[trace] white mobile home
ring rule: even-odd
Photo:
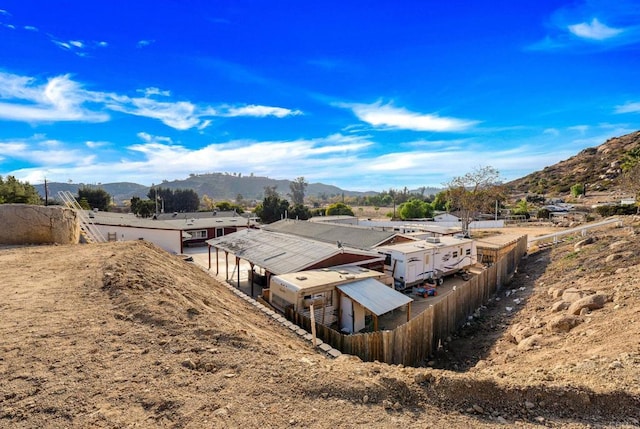
[[[441,283],[443,277],[455,273],[477,263],[477,251],[474,240],[456,236],[452,237],[444,236],[442,237],[428,237],[424,240],[408,242],[395,245],[378,247],[376,250],[380,253],[385,255],[385,272],[394,277],[396,289],[401,290],[414,286],[420,285],[431,279]]]

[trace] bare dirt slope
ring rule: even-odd
[[[444,369],[406,368],[378,363],[364,363],[350,356],[332,359],[314,351],[311,346],[252,308],[199,268],[146,243],[130,242],[93,245],[27,247],[0,250],[0,427],[86,427],[109,428],[134,427],[315,427],[498,427],[503,425],[569,427],[633,427],[640,417],[638,370],[638,295],[634,286],[639,272],[634,255],[617,259],[616,264],[635,265],[623,272],[603,278],[614,298],[569,332],[542,336],[540,342],[525,352],[507,339],[510,327],[551,304],[546,291],[560,280],[528,265],[543,257],[543,270],[567,259],[561,250],[530,257],[516,282],[529,275],[532,293],[517,311],[494,322],[497,327],[476,323],[477,337],[495,337],[481,350],[471,350],[482,359],[458,358],[453,351],[438,357],[438,365],[458,368],[458,372]],[[594,287],[586,274],[580,285]],[[449,349],[462,340],[453,337]],[[576,271],[575,267],[561,265],[561,269]],[[602,238],[592,248],[609,242]]]

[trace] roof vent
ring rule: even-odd
[[[427,237],[426,240],[426,242],[431,243],[440,243],[440,238],[438,237]]]
[[[350,275],[346,275],[345,278],[346,279],[354,279],[357,277],[353,274],[348,274]]]
[[[299,280],[307,280],[307,277],[305,276],[297,276],[296,279]]]

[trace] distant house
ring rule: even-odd
[[[88,217],[105,239],[109,241],[147,240],[170,252],[177,253],[182,253],[185,247],[205,244],[206,240],[235,232],[239,230],[256,226],[255,220],[238,216],[214,216],[210,213],[206,216],[190,213],[176,214],[174,219],[161,221],[160,217],[169,217],[173,215],[157,215],[153,218],[140,218],[132,214],[127,214],[98,211],[88,211]]]
[[[450,213],[439,213],[441,214],[434,215],[434,221],[437,222],[460,222],[461,220],[459,217],[454,215]]]

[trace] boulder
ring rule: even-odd
[[[630,243],[626,240],[621,240],[610,244],[609,247],[610,250],[614,250],[614,251],[618,249],[628,247],[628,246]]]
[[[534,348],[535,346],[539,346],[543,337],[542,335],[538,334],[534,334],[524,339],[518,344],[517,348],[520,350],[530,350]]]
[[[513,341],[518,344],[526,338],[534,334],[533,329],[523,324],[517,323],[511,328],[510,333]]]
[[[601,294],[593,294],[585,297],[579,300],[574,302],[570,305],[568,309],[568,313],[575,315],[579,315],[582,309],[594,310],[602,308],[609,299],[607,295]]]
[[[585,292],[581,290],[574,288],[569,288],[564,291],[562,295],[562,300],[567,302],[572,303],[581,299],[585,296]]]
[[[572,329],[584,321],[581,317],[570,315],[559,315],[550,320],[546,326],[548,330],[554,333],[568,332]]]
[[[575,243],[574,246],[574,250],[577,251],[581,250],[581,249],[587,245],[594,243],[594,241],[593,237],[589,237]]]
[[[559,312],[568,309],[571,304],[571,303],[561,300],[554,303],[551,308],[552,312]]]

